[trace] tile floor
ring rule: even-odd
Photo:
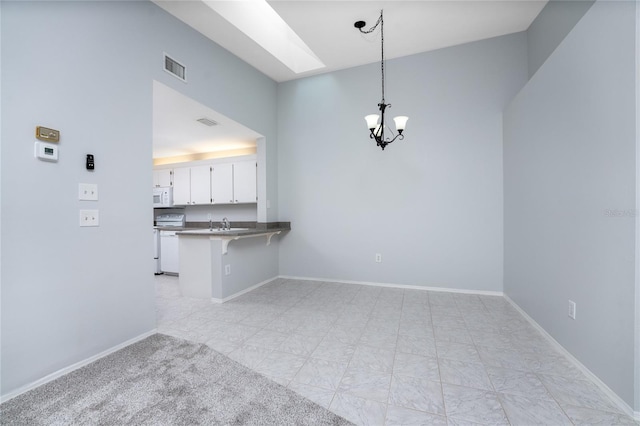
[[[203,343],[359,425],[476,425],[561,425],[568,424],[638,425],[625,415],[591,382],[552,346],[502,297],[397,289],[358,285],[279,279],[224,304],[180,297],[177,277],[157,276],[158,332]]]

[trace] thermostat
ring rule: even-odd
[[[59,149],[58,145],[53,144],[44,142],[36,141],[35,144],[35,152],[34,150],[35,157],[45,161],[58,162],[58,155]]]

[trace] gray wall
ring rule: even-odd
[[[550,0],[527,30],[528,45],[529,74],[530,78],[534,74],[553,52],[575,25],[584,15],[594,2],[594,0]]]
[[[636,120],[636,243],[635,247],[636,251],[635,255],[636,263],[635,302],[635,407],[636,417],[640,417],[640,186],[638,186],[640,182],[640,6],[636,1],[636,23],[635,52],[636,68],[635,66],[636,84],[635,90],[636,98],[636,112],[635,116]]]
[[[634,260],[636,174],[635,153],[635,2],[596,2],[508,107],[504,119],[505,267],[505,292],[559,342],[632,407],[634,392]],[[568,298],[577,303],[577,320],[568,319]]]
[[[527,80],[526,39],[524,32],[423,54],[387,61],[387,101],[391,103],[389,123],[394,128],[391,116],[409,115],[405,140],[395,142],[382,151],[369,138],[364,116],[375,112],[380,98],[380,69],[378,63],[280,84],[278,88],[279,141],[278,146],[280,219],[292,221],[292,230],[281,242],[280,271],[282,275],[485,291],[502,291],[503,255],[502,144],[502,110]],[[375,253],[382,253],[382,263],[374,263]]]
[[[2,395],[155,328],[154,285],[152,270],[152,208],[150,194],[152,174],[151,144],[152,126],[152,80],[158,80],[266,136],[270,193],[276,215],[275,117],[276,89],[277,84],[149,2],[1,2],[2,105],[1,186],[2,304],[1,331]],[[61,130],[59,163],[44,163],[33,158],[34,127],[39,124]],[[172,55],[188,66],[188,85],[162,71],[162,51]],[[100,208],[100,228],[78,228],[80,208]],[[79,182],[98,183],[100,200],[96,202],[77,201]],[[96,170],[90,174],[84,168],[85,153],[96,155]]]

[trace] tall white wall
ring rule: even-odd
[[[635,300],[636,164],[635,2],[604,2],[595,3],[551,55],[506,110],[504,121],[505,267],[505,292],[560,343],[632,407],[634,403],[634,364],[640,362],[634,355],[634,339],[640,331],[634,328]],[[574,321],[567,316],[569,298],[577,303],[577,317]]]
[[[524,32],[428,53],[387,61],[387,101],[391,103],[389,123],[394,128],[391,116],[409,115],[405,140],[392,143],[383,153],[369,137],[363,116],[376,112],[380,96],[380,67],[378,63],[280,84],[278,88],[279,141],[278,146],[280,219],[292,221],[292,230],[281,242],[280,273],[284,275],[484,291],[502,291],[503,257],[502,142],[502,110],[527,79],[526,38]],[[375,253],[382,253],[382,263],[375,263]]]
[[[152,182],[152,81],[156,79],[266,136],[267,172],[271,179],[266,188],[276,209],[275,121],[276,83],[149,2],[1,2],[2,107],[1,186],[2,269],[1,274],[1,333],[2,391],[4,395],[56,371],[94,355],[155,328],[154,286],[152,270],[152,207],[150,193]],[[46,163],[33,158],[34,131],[37,124],[61,130],[59,163]],[[183,83],[162,70],[162,52],[167,52],[188,66],[188,83]],[[100,212],[100,228],[79,228],[80,208],[97,208]],[[80,182],[99,184],[99,202],[81,202],[76,199]],[[95,154],[96,170],[90,173],[83,168],[86,153]]]

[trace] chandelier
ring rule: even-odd
[[[384,51],[383,10],[381,10],[380,17],[373,27],[368,30],[361,29],[367,24],[363,21],[358,21],[353,24],[361,33],[368,34],[372,32],[379,26],[381,35],[381,77],[382,97],[378,107],[381,115],[373,114],[365,116],[365,120],[370,131],[370,138],[375,140],[377,144],[383,150],[389,144],[399,138],[400,140],[404,139],[403,131],[404,131],[408,117],[406,116],[395,116],[394,120],[397,132],[392,138],[385,138],[385,110],[392,105],[385,102],[385,76],[384,63],[385,65]],[[377,121],[380,117],[380,122]]]

